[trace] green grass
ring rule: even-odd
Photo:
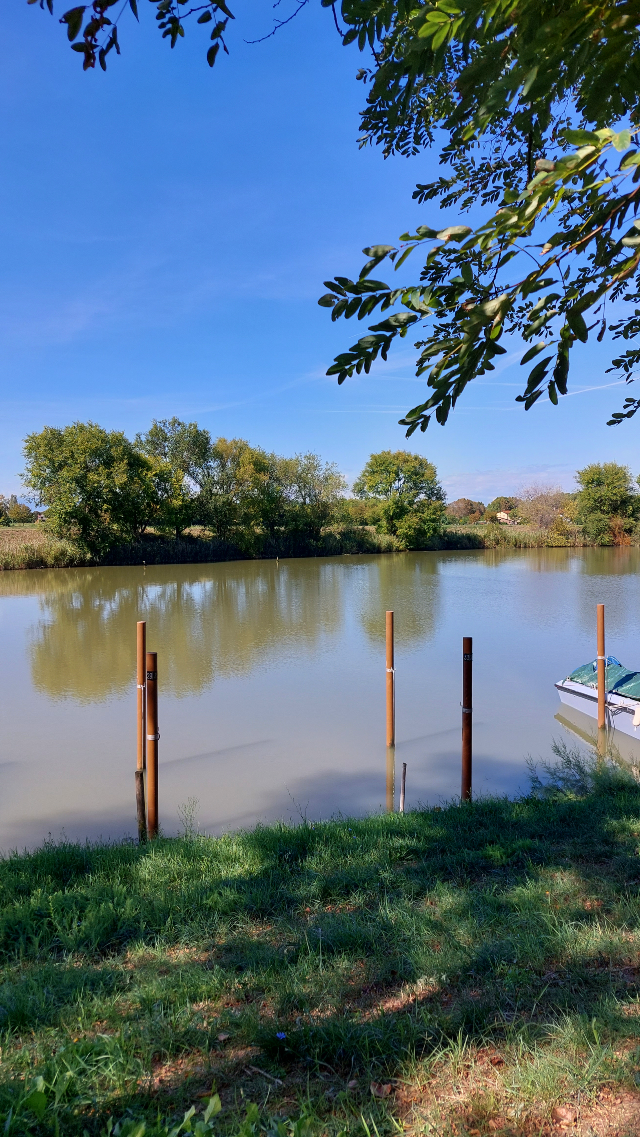
[[[565,754],[562,776],[522,800],[484,800],[468,806],[289,827],[278,825],[213,839],[192,835],[145,845],[50,845],[0,861],[0,1113],[8,1134],[107,1134],[167,1134],[192,1106],[201,1132],[288,1135],[427,1133],[541,1133],[553,1105],[572,1103],[586,1114],[603,1086],[634,1095],[640,1055],[640,789],[633,779],[606,768],[586,771]],[[223,1109],[205,1123],[201,1112],[216,1089]]]

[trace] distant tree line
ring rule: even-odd
[[[17,497],[14,493],[8,497],[0,494],[0,525],[5,526],[13,524],[21,524],[30,523],[35,520],[35,516],[29,506],[18,501]]]
[[[212,439],[207,429],[175,419],[154,421],[149,430],[130,441],[121,431],[107,431],[95,423],[75,423],[63,428],[46,427],[24,439],[24,483],[37,503],[46,507],[46,526],[55,536],[72,538],[94,556],[102,556],[115,546],[135,542],[150,533],[179,538],[197,527],[249,557],[280,550],[286,554],[310,552],[319,546],[322,532],[331,525],[371,525],[394,538],[397,548],[424,548],[437,543],[445,525],[445,495],[432,462],[403,450],[372,455],[354,486],[355,499],[346,498],[347,484],[335,465],[310,452],[287,457],[268,452],[241,439]]]
[[[203,538],[220,542],[240,556],[301,555],[324,551],[327,532],[361,534],[364,527],[386,535],[384,548],[423,549],[455,544],[455,532],[446,532],[451,525],[496,525],[505,518],[547,533],[553,543],[627,544],[640,539],[640,495],[629,468],[615,463],[592,464],[576,472],[577,491],[569,494],[554,486],[531,485],[514,496],[497,496],[489,504],[463,497],[448,505],[434,465],[426,457],[407,451],[383,451],[370,456],[348,497],[346,481],[335,465],[310,452],[284,458],[241,439],[212,438],[207,430],[175,418],[158,420],[131,441],[121,431],[109,431],[92,422],[77,422],[62,428],[47,427],[25,438],[23,481],[34,503],[46,507],[46,529],[56,537],[69,538],[94,558],[104,556],[115,547],[157,538]],[[8,524],[35,519],[28,505],[0,496],[0,523]],[[361,536],[355,544],[375,550],[384,539]]]
[[[587,542],[598,545],[624,545],[640,539],[640,477],[634,480],[629,468],[614,462],[590,464],[574,474],[579,489],[570,494],[555,486],[533,484],[520,491],[518,496],[498,496],[486,506],[480,501],[460,497],[446,507],[447,518],[459,524],[498,524],[498,514],[507,514],[510,521],[548,530],[559,538],[580,533]]]

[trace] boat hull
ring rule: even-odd
[[[609,692],[606,696],[606,724],[607,728],[640,740],[640,701]],[[597,690],[569,680],[564,680],[555,684],[561,700],[564,705],[582,713],[597,721],[598,709]]]

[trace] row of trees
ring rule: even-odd
[[[309,550],[319,543],[323,528],[337,522],[375,524],[380,531],[396,536],[401,547],[423,548],[437,540],[445,522],[445,495],[432,462],[405,451],[372,454],[354,487],[356,499],[346,499],[347,483],[336,467],[311,452],[283,458],[239,439],[211,438],[209,432],[195,424],[174,419],[154,421],[150,429],[131,441],[120,431],[107,431],[94,423],[76,423],[63,428],[48,427],[27,437],[23,446],[26,464],[23,482],[37,502],[47,507],[47,527],[56,535],[74,538],[93,555],[102,555],[115,545],[139,540],[147,530],[178,537],[193,526],[200,526],[249,555],[274,547],[291,552]]]
[[[497,522],[498,512],[509,512],[510,519],[540,528],[566,532],[569,528],[579,529],[587,540],[596,544],[627,544],[640,522],[640,495],[636,489],[640,484],[640,477],[634,481],[629,468],[614,462],[599,464],[591,464],[576,472],[577,491],[569,494],[558,487],[536,484],[528,486],[512,497],[501,496],[496,498],[485,507],[483,503],[466,498],[458,499],[447,506],[447,516],[458,523]]]
[[[320,548],[322,531],[334,524],[370,526],[393,537],[400,548],[417,549],[437,546],[447,523],[495,522],[502,510],[515,520],[569,536],[578,532],[596,544],[628,543],[640,528],[640,494],[628,468],[616,463],[592,464],[576,472],[577,492],[568,494],[556,487],[532,485],[515,497],[499,496],[487,505],[464,497],[448,505],[434,465],[425,457],[406,451],[383,451],[371,456],[353,486],[353,497],[346,497],[347,483],[336,467],[312,453],[283,457],[239,439],[212,438],[207,430],[175,418],[153,422],[149,430],[131,441],[120,431],[108,431],[92,422],[45,429],[26,438],[24,483],[37,503],[47,507],[47,527],[54,535],[73,538],[92,555],[101,556],[115,545],[136,542],[149,530],[164,536],[179,537],[196,525],[248,556],[266,552],[301,553]],[[13,499],[0,498],[0,514],[11,520],[30,520],[30,509]]]

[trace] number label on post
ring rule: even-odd
[[[147,670],[146,675],[147,680],[157,680],[157,671],[148,671]]]

